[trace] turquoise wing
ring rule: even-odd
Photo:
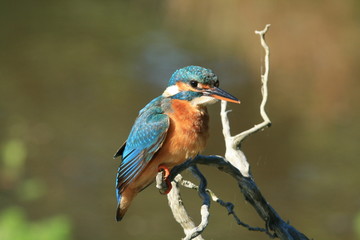
[[[120,202],[122,192],[139,174],[145,167],[162,145],[166,137],[170,122],[168,116],[163,111],[161,107],[161,97],[158,97],[148,104],[145,108],[141,110],[135,122],[127,140],[117,152],[114,157],[121,156],[122,160],[116,178],[116,193],[118,202]]]

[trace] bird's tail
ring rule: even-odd
[[[118,204],[116,212],[116,219],[117,221],[121,221],[129,207],[130,207],[132,201],[136,194],[133,190],[129,189],[125,189],[122,193],[118,195]]]

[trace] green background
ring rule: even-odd
[[[138,111],[149,101],[162,93],[171,74],[178,68],[189,65],[198,65],[210,68],[219,76],[222,88],[230,92],[242,101],[241,105],[230,104],[232,132],[237,133],[259,123],[260,76],[264,53],[253,30],[260,30],[268,23],[273,24],[266,38],[271,49],[271,62],[268,112],[273,124],[271,128],[250,137],[243,146],[256,181],[266,198],[282,217],[308,236],[315,239],[360,239],[359,146],[360,139],[359,78],[360,7],[358,0],[300,1],[271,0],[267,1],[204,0],[106,1],[0,1],[0,240],[53,239],[57,240],[86,239],[180,239],[183,235],[182,230],[172,217],[165,197],[152,185],[138,196],[122,222],[118,223],[114,221],[116,204],[114,189],[115,176],[119,161],[111,159],[114,153],[127,137]],[[224,200],[234,202],[239,218],[252,225],[263,226],[254,210],[245,201],[234,181],[228,176],[208,167],[201,167],[209,182],[209,187]],[[203,235],[207,239],[269,239],[265,234],[250,232],[236,224],[224,209],[213,203],[209,225]],[[205,154],[225,154],[219,118],[219,103],[209,109],[211,116],[211,136]],[[199,221],[200,201],[195,192],[183,189],[184,201],[195,221]]]

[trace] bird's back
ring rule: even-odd
[[[168,172],[175,166],[182,163],[188,159],[194,157],[204,149],[208,136],[208,125],[209,117],[205,106],[214,103],[219,99],[237,103],[239,103],[238,99],[218,87],[219,83],[217,76],[209,69],[204,68],[197,66],[188,66],[174,72],[169,81],[168,86],[160,97],[156,98],[147,105],[141,110],[126,142],[115,155],[122,157],[116,180],[116,190],[118,203],[117,216],[117,221],[121,220],[137,193],[154,181],[155,177],[159,170],[165,171],[164,177],[168,179]]]

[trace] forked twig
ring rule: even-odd
[[[265,111],[268,95],[269,55],[270,53],[269,48],[265,41],[265,35],[271,25],[268,24],[263,30],[254,32],[260,36],[261,44],[265,51],[265,68],[264,72],[261,76],[262,88],[261,86],[262,100],[260,106],[260,112],[263,122],[234,136],[231,136],[229,120],[227,115],[226,102],[222,101],[221,106],[221,118],[226,148],[225,158],[220,156],[207,156],[199,155],[172,169],[169,177],[172,182],[172,189],[168,195],[169,205],[177,222],[179,222],[183,228],[186,235],[184,239],[189,240],[191,239],[202,240],[201,234],[207,225],[209,217],[210,198],[226,208],[229,214],[231,214],[239,225],[243,226],[250,230],[264,232],[272,238],[278,237],[283,240],[308,240],[308,238],[288,223],[284,221],[264,198],[254,181],[250,172],[250,167],[245,155],[241,150],[241,143],[250,135],[271,126],[271,122]],[[241,191],[246,199],[254,208],[265,224],[265,228],[257,228],[251,227],[241,221],[234,212],[232,203],[222,201],[210,190],[206,188],[206,179],[197,168],[197,164],[203,164],[209,166],[213,166],[230,175],[237,181]],[[183,205],[179,189],[180,185],[198,190],[200,196],[203,200],[203,204],[201,208],[201,222],[197,227],[188,215]],[[189,168],[199,180],[199,186],[182,179],[180,173],[184,170]],[[163,175],[159,173],[157,179],[157,186],[161,192],[165,190],[166,184],[162,183]]]

